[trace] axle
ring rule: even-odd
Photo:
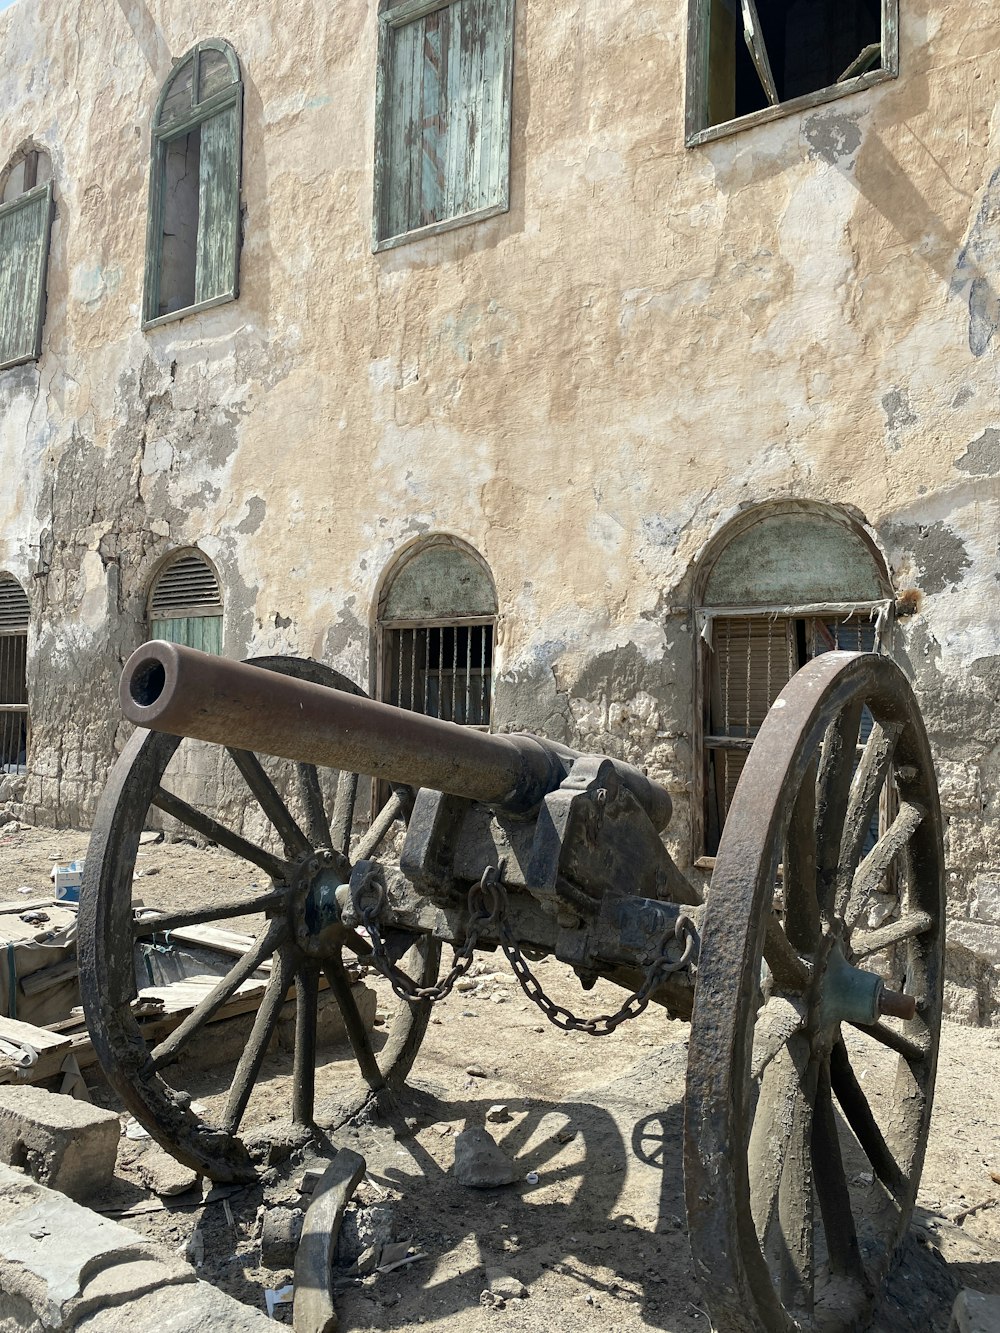
[[[515,813],[529,813],[564,780],[578,754],[570,749],[528,734],[498,735],[480,731],[164,641],[153,641],[138,648],[127,661],[119,688],[123,714],[134,723],[155,730],[384,779],[409,786],[428,788]],[[631,765],[613,760],[620,782],[632,792],[656,829],[663,829],[671,815],[669,793]]]

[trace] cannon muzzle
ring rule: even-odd
[[[311,764],[355,772],[414,787],[426,787],[518,813],[531,811],[562,782],[577,754],[565,747],[526,734],[496,735],[477,730],[164,641],[153,641],[138,648],[126,663],[119,688],[123,714],[138,726]],[[616,771],[658,829],[666,825],[672,808],[668,792],[629,764],[615,762]]]

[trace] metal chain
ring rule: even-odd
[[[478,885],[473,885],[468,894],[469,921],[465,942],[455,951],[452,969],[434,986],[420,987],[390,960],[378,927],[378,916],[385,902],[384,891],[371,874],[352,892],[353,905],[372,941],[374,966],[389,981],[395,993],[404,1000],[440,1001],[450,994],[457,980],[468,972],[480,933],[489,925],[496,929],[501,947],[525,995],[561,1030],[596,1036],[610,1035],[622,1024],[640,1015],[647,1007],[653,992],[668,976],[690,967],[698,938],[691,919],[679,913],[672,929],[666,931],[640,985],[614,1014],[581,1019],[546,995],[526,960],[507,921],[507,896],[501,881],[504,863],[499,868],[487,867]],[[671,961],[667,951],[675,940],[683,945],[680,957]],[[363,899],[367,890],[375,888],[375,901],[366,905]]]
[[[460,948],[455,948],[453,964],[448,973],[433,986],[420,986],[391,960],[379,929],[378,918],[385,904],[385,891],[370,872],[352,891],[352,904],[371,940],[373,953],[371,963],[389,982],[396,995],[403,1000],[438,1002],[450,995],[456,983],[470,968],[481,929],[494,920],[498,903],[485,881],[471,887],[468,896],[469,921],[465,940]],[[492,896],[492,906],[487,910],[487,896]],[[375,900],[365,903],[366,892]]]

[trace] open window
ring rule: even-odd
[[[376,94],[376,146],[373,244],[376,251],[504,212],[508,209],[514,0],[382,0]]]
[[[148,608],[150,638],[161,639],[195,648],[207,653],[222,654],[223,606],[218,578],[211,565],[200,553],[187,551],[169,558],[154,579],[150,592]]]
[[[379,698],[401,707],[462,724],[487,728],[490,722],[496,599],[492,578],[482,559],[472,549],[450,538],[437,538],[411,549],[389,574],[380,602],[378,618]]]
[[[53,204],[51,164],[47,154],[32,144],[15,154],[0,177],[0,369],[40,358],[45,314],[47,268]]]
[[[898,0],[690,0],[687,127],[689,145],[782,114],[827,101],[896,76],[898,69]]]
[[[143,317],[144,328],[237,298],[238,292],[242,126],[242,86],[238,58],[227,42],[214,40],[200,42],[179,61],[160,93],[154,112]]]
[[[27,597],[19,582],[8,573],[0,573],[0,774],[25,772],[29,735],[29,722],[27,684],[27,642],[29,619],[29,605]]]
[[[827,505],[813,510],[797,505],[768,507],[742,515],[713,543],[701,570],[697,618],[699,626],[699,728],[696,765],[695,858],[702,861],[715,855],[740,774],[766,713],[792,675],[811,658],[831,650],[881,651],[893,603],[891,586],[882,557],[861,526]],[[860,743],[866,742],[872,720],[862,722]]]

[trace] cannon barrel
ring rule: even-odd
[[[119,687],[123,714],[133,723],[155,730],[321,766],[356,772],[414,787],[426,787],[518,813],[529,812],[563,781],[577,753],[529,734],[491,734],[306,681],[164,641],[153,641],[138,648],[126,662]],[[657,829],[665,827],[672,811],[668,792],[631,765],[614,761],[620,781],[635,795]]]

